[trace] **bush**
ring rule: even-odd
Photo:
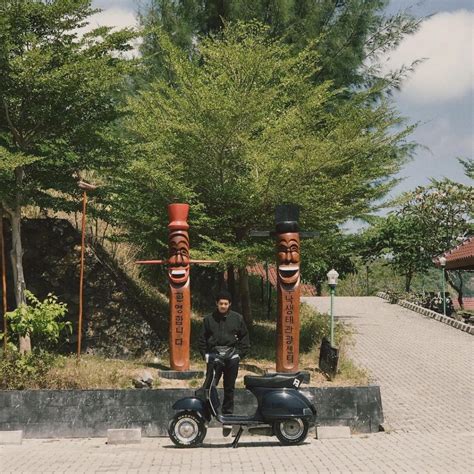
[[[22,355],[15,351],[10,350],[6,356],[0,360],[0,389],[6,389],[19,390],[37,388],[44,388],[48,386],[47,375],[49,371],[54,365],[56,358],[53,354],[39,349],[36,349],[30,353]]]
[[[26,299],[31,304],[23,304],[13,311],[9,312],[5,314],[10,326],[12,334],[17,337],[23,337],[30,336],[33,340],[36,347],[40,349],[46,349],[51,348],[58,343],[60,335],[63,331],[67,330],[71,333],[71,323],[62,321],[61,320],[67,312],[67,308],[66,304],[60,302],[51,292],[43,302],[39,301],[31,292],[25,291]],[[4,336],[0,332],[0,339]]]
[[[325,336],[329,338],[330,332],[330,317],[326,314],[320,314],[310,306],[304,303],[302,303],[300,307],[300,353],[306,353],[311,351],[313,347],[320,345],[322,340]],[[343,324],[339,322],[335,322],[334,332],[335,338],[335,343],[338,344],[346,333]]]

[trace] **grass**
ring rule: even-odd
[[[56,356],[54,362],[49,370],[34,378],[29,378],[28,373],[23,372],[21,386],[15,388],[15,379],[4,388],[37,389],[43,388],[54,389],[118,389],[133,388],[133,380],[146,370],[153,378],[153,388],[198,388],[204,380],[197,378],[183,381],[160,378],[159,371],[168,365],[168,353],[165,351],[158,356],[150,354],[139,359],[114,359],[91,355],[83,355],[79,361],[75,356]],[[345,385],[363,385],[368,383],[370,375],[363,369],[356,366],[349,356],[349,350],[354,341],[350,327],[338,322],[335,327],[335,341],[339,349],[339,370],[334,380],[330,381],[320,371],[318,367],[320,343],[323,337],[329,334],[329,316],[319,314],[309,306],[302,303],[300,313],[300,369],[309,371],[311,375],[310,386]],[[275,371],[275,348],[276,326],[275,322],[258,319],[250,330],[251,348],[250,352],[241,365],[236,386],[240,388],[244,387],[243,378],[246,374],[254,374]],[[202,317],[192,317],[192,337],[191,368],[205,371],[205,364],[196,350],[197,340],[201,327]],[[0,380],[2,376],[0,363]]]

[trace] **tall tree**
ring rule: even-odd
[[[152,0],[142,13],[141,22],[147,29],[142,48],[146,61],[155,74],[161,69],[157,29],[162,29],[170,35],[173,43],[191,52],[201,36],[216,33],[223,29],[227,22],[256,20],[269,26],[271,36],[282,37],[298,51],[310,45],[319,52],[319,68],[312,79],[318,82],[333,80],[336,86],[355,84],[373,83],[381,74],[376,65],[378,56],[394,48],[406,34],[414,33],[420,21],[403,12],[388,16],[383,13],[389,0],[177,0]],[[391,84],[398,85],[400,74],[392,74],[386,77]]]
[[[413,275],[417,272],[424,272],[433,265],[432,259],[457,245],[464,237],[473,230],[474,196],[474,187],[459,184],[446,179],[442,181],[433,181],[432,185],[416,188],[413,192],[404,193],[398,200],[398,208],[395,212],[379,222],[374,229],[370,230],[371,238],[369,247],[374,252],[389,255],[391,265],[398,271],[405,276],[405,290],[409,291]]]
[[[32,204],[45,208],[73,208],[74,204],[65,197],[75,194],[75,183],[81,170],[99,168],[105,164],[101,150],[106,149],[105,127],[118,117],[119,93],[125,86],[125,75],[130,71],[129,62],[120,55],[130,49],[128,42],[135,34],[128,30],[114,32],[109,28],[101,27],[81,36],[77,30],[87,25],[87,19],[94,11],[89,0],[0,0],[0,198],[11,224],[13,246],[11,256],[14,272],[16,304],[25,303],[25,280],[22,261],[21,225],[22,209],[25,205]],[[26,338],[21,345],[22,352],[31,348]]]
[[[317,69],[318,57],[314,50],[308,48],[295,55],[291,46],[272,37],[268,28],[257,23],[239,24],[227,26],[220,36],[203,40],[191,58],[163,35],[159,38],[167,71],[129,102],[130,117],[123,124],[131,142],[125,153],[132,159],[119,180],[114,202],[122,220],[140,242],[151,251],[156,244],[150,237],[164,221],[156,212],[175,197],[190,202],[199,220],[194,220],[194,229],[202,241],[192,236],[193,248],[210,249],[234,259],[242,258],[236,264],[244,269],[250,229],[271,225],[275,205],[290,200],[301,206],[302,226],[314,229],[329,228],[351,217],[369,212],[373,201],[383,196],[395,181],[389,177],[398,171],[411,148],[404,140],[409,130],[400,126],[398,133],[392,130],[402,122],[386,100],[373,104],[373,90],[355,93],[342,103],[339,96],[346,91],[333,91],[329,82],[315,85],[309,80]]]

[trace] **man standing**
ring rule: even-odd
[[[234,407],[234,398],[235,382],[237,377],[239,366],[239,362],[247,353],[250,347],[248,331],[243,318],[240,314],[231,310],[232,299],[230,293],[226,291],[221,291],[216,297],[216,310],[204,318],[203,326],[199,340],[199,349],[201,354],[208,364],[207,371],[212,370],[214,357],[225,348],[229,348],[230,357],[226,357],[222,364],[216,367],[216,375],[215,384],[218,384],[223,373],[224,395],[224,399],[222,409],[222,414],[232,414]]]

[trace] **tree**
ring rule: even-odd
[[[156,214],[175,198],[189,202],[195,213],[191,218],[195,234],[191,236],[193,248],[221,254],[222,245],[226,246],[226,255],[235,260],[243,273],[249,252],[249,230],[272,226],[274,206],[290,200],[301,206],[302,228],[321,230],[370,211],[373,201],[382,197],[395,182],[389,177],[398,171],[412,148],[404,140],[410,129],[400,126],[401,121],[387,100],[373,101],[374,90],[359,92],[341,103],[340,96],[346,91],[332,90],[329,82],[314,85],[310,79],[317,67],[318,57],[314,50],[306,49],[295,55],[290,45],[271,37],[268,28],[257,23],[245,24],[237,23],[226,28],[220,36],[204,39],[191,57],[175,46],[164,34],[159,38],[165,73],[129,101],[129,118],[123,121],[124,132],[131,142],[124,152],[131,158],[116,184],[113,200],[116,211],[116,219],[132,231],[130,237],[151,253],[163,250],[166,239],[163,232],[157,243],[158,228],[166,228],[165,217]]]
[[[304,257],[302,260],[302,275],[305,281],[310,282],[315,285],[318,297],[322,295],[322,286],[327,280],[327,273],[331,268],[335,268],[338,272],[340,278],[355,271],[355,267],[353,258],[357,253],[357,237],[353,235],[345,235],[336,227],[326,231],[322,234],[310,240],[303,240],[302,245],[302,253]]]
[[[13,246],[11,256],[14,272],[16,305],[25,304],[25,278],[22,265],[21,220],[23,206],[33,204],[42,208],[71,209],[75,206],[67,196],[75,196],[75,183],[81,171],[105,166],[104,151],[107,147],[106,126],[118,117],[119,94],[125,87],[125,79],[130,70],[129,62],[120,55],[130,49],[128,42],[135,34],[128,30],[112,32],[110,28],[101,27],[81,36],[77,30],[87,24],[87,18],[94,12],[88,0],[53,0],[46,2],[35,0],[10,1],[2,0],[0,4],[0,199],[11,224]],[[31,350],[28,338],[22,338],[21,351]]]
[[[376,66],[378,57],[397,46],[403,37],[414,32],[420,22],[403,12],[386,18],[383,11],[389,0],[228,0],[152,0],[140,17],[142,25],[146,27],[142,49],[146,62],[155,74],[161,72],[159,35],[157,31],[162,30],[169,34],[174,43],[188,52],[192,51],[201,36],[214,34],[221,31],[228,22],[256,20],[269,26],[271,37],[281,37],[297,51],[311,46],[319,52],[319,68],[312,79],[319,83],[331,79],[336,86],[355,84],[359,85],[371,83],[382,75]],[[404,69],[398,74],[390,75],[386,78],[391,85],[399,85],[399,79],[409,67]]]
[[[405,290],[409,291],[412,278],[415,272],[423,272],[432,266],[432,259],[449,250],[462,241],[465,235],[473,230],[472,221],[474,206],[474,188],[446,180],[440,181],[433,181],[431,185],[424,187],[420,186],[411,192],[405,193],[398,199],[398,208],[395,212],[384,219],[372,231],[371,248],[375,251],[389,256],[391,265],[405,276]]]

